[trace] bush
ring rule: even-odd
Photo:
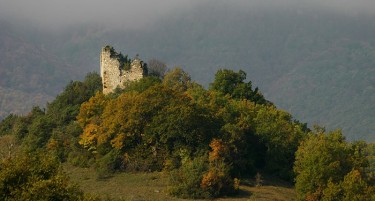
[[[169,191],[171,195],[181,198],[209,198],[210,196],[208,192],[201,188],[201,183],[203,176],[208,169],[208,165],[207,156],[200,156],[202,157],[197,157],[193,160],[188,160],[184,162],[180,168],[175,170],[170,173],[170,187]]]
[[[54,157],[42,152],[35,152],[31,154],[23,154],[0,163],[0,200],[46,200],[53,200],[57,201],[64,200],[80,200],[84,194],[74,185],[70,185],[68,177],[63,173],[61,172],[58,160]]]
[[[238,189],[238,185],[235,185],[235,182],[231,177],[229,173],[230,171],[230,167],[224,163],[222,162],[218,162],[214,167],[210,167],[209,171],[203,176],[200,187],[206,192],[207,192],[210,198],[217,197],[223,195],[230,195],[235,194]],[[236,182],[237,183],[238,179]]]
[[[225,158],[228,157],[228,145],[221,140],[213,139],[210,144],[211,150],[208,157],[206,154],[191,160],[182,159],[182,165],[178,170],[172,171],[171,178],[171,182],[172,186],[170,191],[172,195],[183,198],[212,198],[220,196],[235,194],[239,187],[239,180],[231,178],[231,166],[225,162]]]

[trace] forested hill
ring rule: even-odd
[[[148,200],[172,200],[176,198],[194,199],[201,198],[211,199],[223,197],[236,200],[247,198],[251,200],[263,197],[256,191],[245,188],[250,186],[260,189],[263,184],[270,186],[268,182],[281,179],[285,182],[295,182],[295,188],[287,192],[279,184],[271,187],[278,190],[278,194],[273,194],[270,188],[261,190],[263,194],[271,194],[263,200],[276,200],[280,194],[288,194],[287,198],[280,195],[280,200],[348,200],[369,201],[374,200],[374,161],[375,145],[363,141],[349,143],[339,130],[326,132],[324,128],[316,126],[312,131],[288,113],[279,109],[265,98],[258,88],[254,88],[251,81],[246,81],[246,72],[223,69],[216,72],[214,80],[207,89],[192,80],[188,74],[180,68],[175,68],[166,73],[159,71],[159,76],[146,76],[136,81],[128,82],[124,89],[117,89],[112,93],[104,95],[102,81],[98,73],[89,73],[83,81],[71,81],[65,88],[44,110],[36,106],[25,116],[10,115],[0,123],[0,200],[72,200],[76,201],[97,200],[121,200],[125,199]],[[85,173],[95,173],[96,181],[89,181],[90,177],[79,175],[71,178],[82,183],[81,188],[71,183],[67,174],[62,171],[61,163],[70,169],[85,168]],[[136,187],[128,193],[119,193],[113,189],[129,188],[138,175],[152,177],[153,183],[158,183],[158,187],[154,188],[147,179],[143,181],[142,190]],[[108,194],[96,195],[87,193],[88,189],[93,192],[100,193],[104,185],[109,190]],[[133,174],[133,180],[122,177],[123,173]],[[116,182],[111,178],[121,176],[121,182]],[[145,191],[154,193],[140,196]],[[157,69],[149,66],[152,72]],[[101,184],[87,185],[92,182]],[[141,176],[137,180],[145,178]]]
[[[206,86],[213,80],[213,75],[219,68],[243,69],[255,86],[259,87],[267,98],[279,107],[291,113],[301,121],[324,126],[328,129],[342,128],[345,135],[351,140],[360,139],[371,141],[375,140],[375,108],[373,104],[375,97],[375,69],[375,18],[372,14],[348,12],[304,6],[293,7],[283,6],[248,6],[232,5],[223,2],[215,4],[203,3],[191,9],[179,10],[162,18],[151,26],[135,29],[110,28],[94,25],[77,26],[54,32],[36,28],[13,25],[9,28],[0,30],[0,40],[2,44],[1,55],[17,55],[21,58],[34,58],[40,55],[39,59],[33,59],[31,64],[10,56],[6,56],[2,61],[0,69],[6,72],[0,74],[1,88],[6,88],[7,92],[1,94],[1,112],[18,112],[19,103],[24,99],[23,94],[45,93],[43,100],[56,95],[68,80],[82,78],[85,73],[93,70],[98,71],[99,55],[100,48],[106,44],[112,44],[119,50],[125,51],[131,57],[139,53],[144,60],[155,58],[165,61],[170,67],[180,65],[196,80]],[[6,41],[12,40],[30,45],[33,51],[16,51]],[[4,81],[19,76],[12,83]],[[38,81],[30,82],[29,77],[33,77]],[[32,87],[15,87],[21,85]],[[14,94],[10,100],[9,94]]]

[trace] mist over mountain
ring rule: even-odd
[[[144,3],[121,5],[129,11],[122,15],[116,9],[112,16],[87,12],[87,16],[75,23],[59,22],[58,19],[65,17],[59,12],[44,21],[43,17],[49,13],[32,16],[32,12],[25,10],[24,15],[13,19],[11,11],[1,14],[4,20],[0,21],[0,54],[5,56],[0,62],[0,117],[12,112],[19,113],[27,112],[35,104],[42,105],[60,92],[70,80],[82,79],[87,72],[99,70],[99,54],[102,46],[109,44],[133,58],[138,52],[144,61],[155,58],[166,62],[169,67],[182,66],[198,82],[207,86],[213,79],[213,75],[219,68],[242,69],[247,73],[254,86],[258,86],[268,100],[272,101],[279,107],[291,112],[295,118],[312,126],[316,123],[330,129],[342,128],[345,135],[351,140],[363,139],[370,141],[375,140],[375,107],[373,103],[375,98],[375,26],[374,3],[363,0],[356,3],[349,1],[334,1],[330,3],[319,1],[312,3],[305,1],[252,1],[248,4],[244,1],[203,1],[199,3],[191,1],[183,1],[179,4],[164,3],[152,9]],[[78,13],[90,10],[90,5],[83,10],[75,8],[70,20],[77,18]],[[100,3],[93,1],[91,11],[100,11]],[[63,8],[69,7],[71,1],[57,5]],[[103,12],[111,9],[113,7],[103,7]],[[15,9],[19,6],[12,3],[11,8]],[[30,9],[38,12],[37,7]],[[27,22],[23,18],[31,18]]]

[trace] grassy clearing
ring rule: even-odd
[[[162,201],[166,200],[177,201],[188,201],[190,200],[174,198],[168,195],[167,190],[168,177],[167,173],[160,173],[156,172],[150,173],[122,173],[116,174],[112,177],[105,179],[98,180],[96,173],[92,168],[79,168],[64,164],[64,169],[68,174],[73,182],[75,182],[80,185],[81,189],[85,192],[104,197],[128,201]],[[285,183],[271,179],[265,179],[264,185],[259,187],[254,187],[254,181],[250,180],[242,182],[245,183],[240,186],[240,193],[235,197],[214,199],[217,201],[251,201],[255,200],[260,201],[266,201],[270,200],[277,201],[287,201],[294,200],[295,194],[293,187]]]

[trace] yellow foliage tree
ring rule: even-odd
[[[96,153],[97,147],[98,138],[98,134],[99,126],[94,124],[88,124],[84,129],[79,142],[83,147],[94,153]]]
[[[97,92],[94,96],[90,98],[88,102],[85,102],[81,105],[80,112],[77,117],[77,120],[82,128],[83,128],[88,124],[93,123],[98,124],[100,121],[100,115],[102,114],[105,107],[108,101],[106,99],[102,92]]]

